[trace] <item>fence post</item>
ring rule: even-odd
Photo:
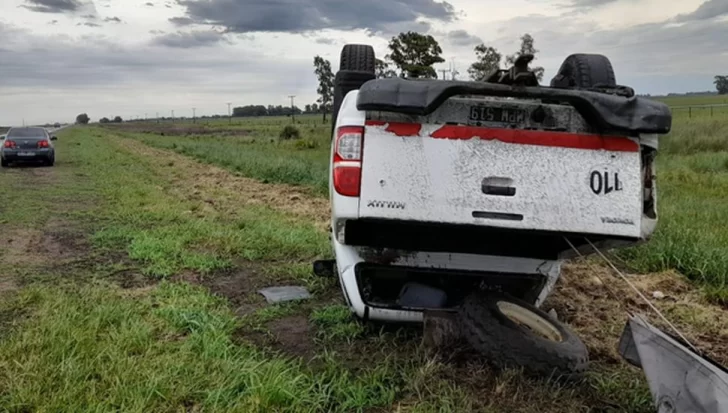
[[[689,118],[693,117],[692,116],[692,107],[689,107]]]
[[[711,119],[713,116],[713,106],[710,107],[711,115]]]

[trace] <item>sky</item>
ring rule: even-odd
[[[315,102],[317,81],[313,71],[313,56],[323,55],[337,71],[340,49],[347,43],[372,44],[379,58],[386,56],[388,39],[402,31],[412,30],[433,35],[440,42],[446,62],[437,69],[456,68],[460,79],[467,79],[467,68],[475,59],[473,48],[482,42],[506,55],[516,51],[522,34],[531,34],[539,51],[535,64],[545,67],[545,84],[554,76],[564,58],[573,53],[601,53],[611,58],[619,84],[631,86],[639,93],[658,94],[713,90],[713,76],[728,72],[728,0],[415,0],[0,0],[0,125],[74,121],[76,114],[86,112],[94,120],[118,115],[127,118],[163,116],[191,116],[194,106],[197,116],[227,113],[227,101],[236,106],[255,104],[288,105],[293,94],[298,107]]]

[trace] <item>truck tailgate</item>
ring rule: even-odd
[[[448,125],[437,125],[368,121],[364,133],[361,191],[359,217],[456,224],[468,224],[494,227],[639,238],[642,213],[641,162],[639,144],[632,139],[589,134]]]

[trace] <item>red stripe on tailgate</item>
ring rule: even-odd
[[[440,139],[456,139],[465,140],[475,138],[486,140],[496,140],[508,143],[593,150],[602,150],[624,152],[639,152],[639,144],[627,138],[623,137],[561,132],[492,128],[455,125],[446,125],[433,132],[430,137]],[[419,136],[422,125],[410,123],[390,123],[378,121],[366,121],[367,126],[377,126],[388,125],[386,131],[401,136]]]

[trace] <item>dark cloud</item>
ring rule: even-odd
[[[79,26],[96,27],[100,27],[102,26],[98,24],[93,22],[85,22],[83,23],[78,23],[75,25]]]
[[[707,0],[699,6],[696,10],[691,13],[678,15],[673,19],[677,22],[684,22],[698,20],[704,20],[728,14],[728,1],[724,0]]]
[[[447,33],[447,40],[452,44],[458,46],[470,46],[479,44],[483,42],[481,38],[477,36],[471,34],[464,30],[454,30]]]
[[[327,38],[318,38],[314,41],[319,44],[332,45],[336,43],[336,41],[335,39]]]
[[[421,18],[425,18],[443,21],[453,21],[456,17],[455,9],[450,3],[431,0],[380,0],[358,1],[323,0],[294,0],[280,1],[258,0],[178,0],[179,4],[186,8],[187,17],[196,23],[226,27],[229,31],[241,33],[254,32],[303,32],[329,28],[342,30],[363,29],[375,32],[388,32],[395,26],[401,26],[416,22]]]
[[[153,40],[153,44],[161,46],[186,49],[212,46],[222,42],[230,43],[222,33],[212,30],[208,30],[206,31],[178,32],[162,35],[157,37]]]
[[[106,22],[110,22],[121,23],[122,21],[119,17],[113,16],[115,17],[107,17],[103,20]]]
[[[56,25],[58,22],[58,20],[53,20],[48,23],[50,25]]]
[[[158,35],[163,34],[166,32],[162,30],[160,30],[154,29],[149,31],[150,34]]]
[[[620,0],[571,0],[566,5],[567,7],[578,8],[585,8],[589,9],[598,7],[619,1]]]
[[[188,17],[172,17],[167,20],[174,24],[180,26],[184,26],[189,25],[194,23],[194,20]]]
[[[153,7],[154,5],[154,3],[150,2],[146,2],[145,4],[146,6]]]
[[[73,12],[78,10],[85,4],[78,0],[26,0],[26,4],[22,6],[28,9],[37,12],[52,13],[60,13]]]
[[[81,18],[92,19],[96,19],[96,15],[92,14],[87,14],[80,17],[83,17]]]

